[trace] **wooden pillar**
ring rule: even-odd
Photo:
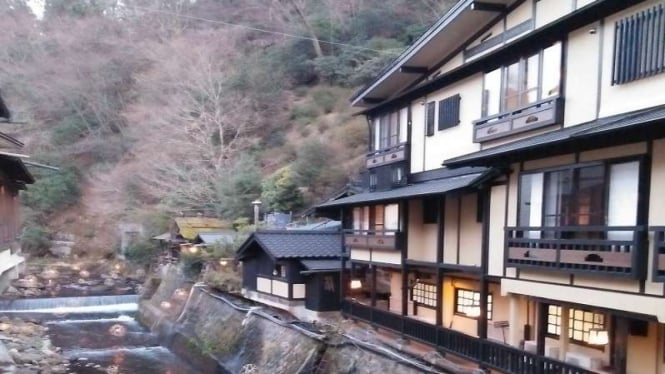
[[[488,321],[487,317],[488,313],[488,299],[489,287],[488,282],[483,275],[480,284],[480,315],[477,321],[477,332],[478,338],[483,339],[487,339],[487,327]]]
[[[629,331],[629,324],[627,319],[613,315],[612,324],[612,344],[611,344],[614,374],[627,374],[627,350]]]
[[[567,305],[562,305],[561,308],[560,334],[559,339],[559,360],[565,360],[566,354],[568,352],[570,340],[569,332],[570,322],[570,309]]]
[[[520,333],[520,326],[522,322],[520,303],[521,305],[521,296],[514,294],[508,294],[509,304],[509,329],[508,344],[515,347],[518,347],[523,337]]]
[[[436,313],[436,326],[442,326],[443,322],[443,270],[439,268],[437,271],[437,276],[436,280],[437,288]]]
[[[377,278],[377,269],[376,265],[372,264],[371,267],[372,286],[371,291],[371,305],[372,307],[376,307],[376,298]]]
[[[545,348],[545,339],[547,328],[547,304],[538,301],[537,306],[537,313],[536,320],[537,328],[536,326],[537,354],[543,356],[544,356]]]

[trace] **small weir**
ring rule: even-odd
[[[7,300],[0,300],[0,315],[40,320],[49,329],[48,333],[53,344],[61,348],[63,354],[70,362],[70,372],[83,374],[96,373],[130,374],[139,373],[185,374],[198,372],[177,357],[165,347],[160,346],[158,338],[135,320],[139,297],[135,295],[111,295],[105,296],[71,297]]]

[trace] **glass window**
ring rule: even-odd
[[[418,282],[412,287],[411,300],[414,302],[425,306],[436,307],[437,297],[437,289],[436,285],[422,282]]]
[[[395,231],[399,230],[399,208],[398,204],[390,204],[386,205],[380,205],[360,207],[353,208],[352,212],[353,216],[353,230],[359,230],[383,231],[386,230]]]
[[[561,43],[557,43],[543,50],[543,69],[541,98],[543,99],[559,95],[561,70]]]
[[[399,208],[398,204],[390,204],[385,206],[385,229],[394,231],[399,230]]]
[[[506,69],[506,75],[505,82],[503,110],[510,110],[518,108],[520,105],[520,96],[522,92],[520,81],[520,66],[521,62],[519,61],[515,63],[510,65]]]
[[[455,291],[455,299],[454,312],[457,314],[468,316],[473,313],[471,309],[480,307],[480,292],[466,289],[456,288]],[[492,319],[492,311],[493,307],[492,294],[488,294],[487,317],[488,321]]]
[[[625,162],[627,163],[585,165],[547,172],[522,174],[520,181],[520,196],[518,216],[520,226],[536,227],[541,226],[551,227],[560,226],[631,226],[636,224],[639,178],[639,161]],[[616,232],[608,235],[628,235],[633,234]],[[624,240],[633,240],[630,236]]]
[[[521,59],[513,63],[485,74],[484,78],[483,111],[485,116],[489,116],[503,112],[517,109],[540,100],[558,95],[561,73],[561,43],[557,43],[538,53]]]
[[[569,337],[574,342],[589,344],[589,331],[592,329],[605,329],[605,315],[603,314],[581,309],[570,308],[568,317],[569,325],[568,331]],[[554,336],[559,336],[561,332],[561,327],[562,310],[561,306],[555,305],[548,305],[547,334]]]
[[[501,69],[497,69],[485,75],[484,90],[484,107],[485,115],[489,116],[500,113],[501,87]]]
[[[393,146],[399,144],[399,129],[400,125],[399,120],[399,112],[393,112],[390,116],[389,142],[389,146]]]

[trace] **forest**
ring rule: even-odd
[[[368,123],[349,106],[348,98],[386,66],[448,9],[452,0],[0,0],[0,90],[13,115],[11,123],[2,124],[2,130],[27,143],[24,150],[34,161],[60,168],[59,172],[36,169],[37,182],[21,195],[24,206],[23,247],[37,252],[61,232],[77,236],[88,247],[111,252],[116,244],[116,229],[118,222],[141,222],[155,234],[172,214],[207,213],[240,222],[251,216],[251,201],[260,198],[266,211],[299,212],[349,183],[363,168]]]

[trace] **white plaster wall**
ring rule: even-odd
[[[496,186],[491,189],[490,204],[489,242],[489,256],[488,271],[490,275],[499,276],[503,276],[504,254],[504,242],[505,234],[504,232],[505,222],[507,186]]]
[[[564,0],[541,0],[536,3],[536,28],[541,27],[571,12],[573,4],[572,1]]]
[[[480,149],[479,145],[472,142],[473,136],[473,121],[481,118],[482,90],[482,74],[478,74],[431,94],[427,96],[426,102],[437,101],[437,108],[435,116],[435,130],[434,135],[424,139],[424,149],[420,150],[420,154],[411,153],[415,158],[422,158],[425,154],[424,169],[429,170],[440,168],[444,160],[476,151]],[[454,127],[438,131],[438,101],[457,94],[461,95],[460,109],[460,124]],[[420,121],[414,121],[414,127],[420,127],[424,132],[425,124],[423,114],[427,107],[418,105],[416,110],[423,113],[419,115]]]
[[[453,264],[457,264],[458,260],[457,255],[457,250],[459,242],[458,239],[458,225],[459,203],[459,197],[456,196],[446,195],[446,199],[444,215],[444,244],[443,257],[444,263]]]
[[[478,198],[477,194],[466,194],[462,196],[462,208],[460,218],[460,255],[459,262],[461,265],[474,266],[481,266],[482,240],[482,224],[477,221],[477,206]]]
[[[280,297],[287,298],[288,298],[289,292],[289,283],[281,281],[276,280],[272,280],[272,294]]]
[[[567,46],[567,62],[566,69],[564,126],[571,126],[596,119],[599,89],[599,72],[601,63],[600,58],[600,31],[595,34],[588,33],[591,27],[599,28],[599,22],[593,24],[570,33]]]
[[[257,277],[257,291],[259,291],[267,293],[271,293],[271,279],[259,277]]]
[[[643,10],[648,9],[662,1],[656,0],[648,0],[641,4],[606,18],[603,33],[604,42],[603,59],[607,63],[603,63],[600,118],[601,117],[647,108],[665,103],[665,74],[660,74],[650,77],[619,85],[611,85],[613,62],[614,28],[615,22]]]
[[[301,299],[305,298],[306,294],[306,289],[305,284],[293,284],[292,287],[293,298],[297,299]]]

